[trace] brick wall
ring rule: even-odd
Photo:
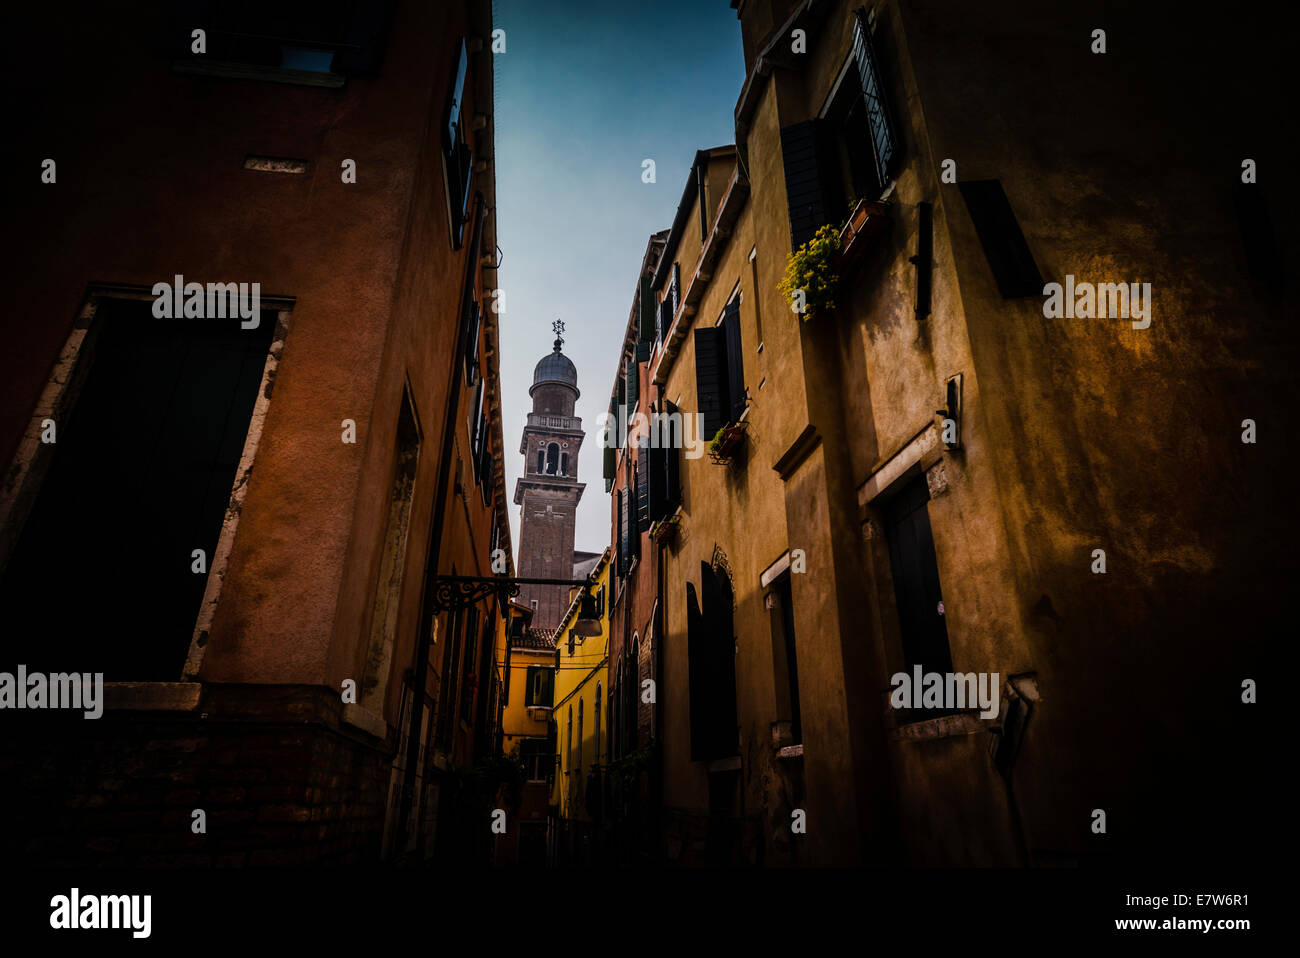
[[[242,686],[205,692],[203,704],[193,713],[107,713],[99,720],[49,713],[9,713],[0,753],[0,775],[5,783],[0,802],[6,827],[0,837],[0,857],[56,866],[265,866],[376,861],[379,857],[391,758],[379,742],[338,726],[339,696],[328,689]],[[206,811],[207,834],[191,832],[193,809]]]

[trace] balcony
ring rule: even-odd
[[[577,417],[554,416],[534,413],[529,413],[527,419],[527,426],[536,428],[562,430],[581,432],[581,419]]]

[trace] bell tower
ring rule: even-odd
[[[525,459],[524,472],[517,484],[513,502],[521,507],[519,555],[519,576],[526,577],[573,579],[576,508],[586,485],[577,481],[578,455],[584,437],[581,420],[573,414],[579,394],[576,367],[562,352],[564,323],[557,319],[552,327],[556,335],[553,351],[537,363],[529,392],[533,402],[522,436],[520,450]],[[568,604],[568,586],[521,585],[519,600],[534,607],[533,628],[557,628]]]

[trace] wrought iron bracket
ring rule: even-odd
[[[436,577],[433,597],[429,611],[433,613],[463,609],[495,594],[503,604],[518,596],[522,584],[559,585],[585,587],[591,584],[591,579],[578,580],[510,577],[502,576],[483,577],[444,575]]]

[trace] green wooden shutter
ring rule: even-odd
[[[725,342],[723,330],[719,327],[707,327],[694,330],[697,393],[700,413],[704,420],[704,441],[708,442],[727,421],[729,394],[726,381]]]

